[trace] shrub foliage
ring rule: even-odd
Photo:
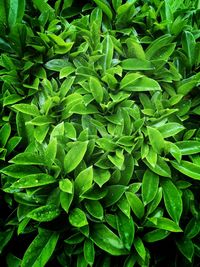
[[[8,267],[79,266],[125,267],[140,266],[198,266],[200,254],[200,218],[199,199],[200,161],[200,133],[199,126],[200,104],[199,90],[200,36],[200,2],[184,0],[150,0],[146,1],[98,0],[83,1],[63,0],[52,1],[38,0],[8,0],[0,2],[0,87],[0,171],[1,175],[0,210],[0,252]]]

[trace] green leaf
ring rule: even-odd
[[[142,202],[137,195],[131,192],[126,192],[125,194],[129,204],[132,210],[136,216],[140,219],[144,216],[144,206]]]
[[[106,207],[107,207],[111,206],[117,202],[121,198],[125,191],[126,191],[127,187],[122,185],[110,185],[112,186],[107,186],[108,193],[103,200],[105,208]]]
[[[99,7],[100,8],[101,8],[103,12],[107,15],[110,20],[112,20],[113,15],[112,12],[111,8],[109,4],[106,0],[93,0]]]
[[[59,181],[59,186],[60,190],[62,190],[64,192],[71,194],[73,193],[73,184],[70,180],[66,178],[67,179],[63,179]]]
[[[192,241],[189,239],[183,238],[178,240],[177,239],[176,244],[179,250],[189,261],[190,262],[192,263],[192,261],[194,253],[194,245]]]
[[[111,176],[109,171],[107,170],[102,169],[98,168],[100,169],[94,169],[94,179],[95,183],[97,183],[99,187],[101,187],[110,179],[110,175]]]
[[[69,193],[61,191],[60,194],[60,200],[61,206],[64,210],[64,211],[68,213],[70,207],[72,203],[73,198],[74,196],[73,197],[73,192],[71,193]]]
[[[111,231],[108,227],[101,223],[96,223],[91,226],[91,238],[92,240],[96,245],[98,247],[110,254],[116,256],[128,254],[128,251],[125,249],[123,244],[119,237]]]
[[[127,250],[130,250],[133,243],[135,232],[135,228],[134,223],[132,217],[129,218],[121,212],[118,212],[117,215],[117,226],[119,235],[124,245]]]
[[[126,70],[150,70],[154,69],[154,68],[150,61],[142,59],[134,58],[128,58],[130,59],[126,59],[121,62],[122,66],[123,69]]]
[[[172,232],[182,232],[182,229],[173,221],[167,218],[162,217],[160,218],[154,218],[156,217],[149,219],[155,226],[154,227]]]
[[[170,179],[171,175],[171,171],[168,165],[162,158],[158,156],[157,162],[155,166],[156,167],[152,167],[146,160],[143,160],[145,164],[149,167],[149,169],[159,175],[165,177],[169,177]]]
[[[144,205],[146,205],[153,200],[156,195],[158,190],[159,180],[159,176],[151,171],[150,170],[146,170],[143,177],[142,184],[142,197]]]
[[[76,208],[72,210],[69,215],[69,221],[71,224],[73,226],[78,228],[88,225],[88,223],[85,213],[80,209],[78,208]]]
[[[53,204],[48,204],[50,205],[42,206],[33,210],[29,213],[28,213],[27,217],[39,222],[46,222],[51,221],[60,215],[60,209],[58,208]]]
[[[164,198],[165,208],[166,206],[167,211],[173,220],[178,224],[183,210],[182,200],[180,194],[179,190],[176,187],[171,180],[167,179],[163,180],[162,180],[161,184],[162,186]]]
[[[170,137],[175,135],[184,130],[185,128],[185,127],[178,123],[172,122],[170,122],[165,124],[161,126],[160,126],[157,128],[160,132],[164,138]]]
[[[46,165],[46,162],[43,156],[35,154],[28,152],[22,152],[24,153],[20,153],[10,160],[9,162],[14,163],[20,165]]]
[[[200,226],[199,219],[193,217],[189,222],[186,227],[184,233],[187,238],[191,239],[198,235],[200,231]]]
[[[168,235],[169,237],[170,232],[166,230],[165,230],[158,229],[154,230],[145,234],[143,238],[144,241],[150,243],[151,243],[165,239]]]
[[[47,174],[42,173],[39,173],[35,174],[30,174],[24,177],[19,179],[19,180],[12,184],[12,188],[18,188],[20,189],[29,188],[41,186],[42,186],[57,182],[56,181],[55,178]]]
[[[74,170],[79,164],[82,161],[87,149],[87,145],[88,143],[87,141],[85,142],[78,142],[74,143],[72,147],[67,154],[64,159],[64,167],[65,173],[68,173]]]
[[[129,73],[123,78],[120,84],[120,89],[122,89],[126,91],[136,92],[151,91],[156,91],[161,90],[160,86],[157,81],[154,80],[143,75],[136,73]]]
[[[84,247],[83,249],[84,253],[84,257],[87,263],[91,266],[93,265],[95,257],[94,243],[89,239],[86,239],[84,242]]]
[[[156,195],[152,201],[148,206],[147,214],[151,214],[158,206],[160,202],[162,199],[162,189],[163,188],[159,187]]]
[[[109,34],[107,34],[102,43],[102,51],[105,55],[102,60],[102,64],[103,70],[104,72],[111,67],[112,60],[113,58],[113,51],[114,49],[112,40]],[[100,2],[99,0],[97,1]]]
[[[49,231],[41,228],[39,228],[39,233],[29,246],[24,255],[22,260],[21,267],[28,267],[26,266],[38,267],[45,266],[48,261],[53,253],[55,249],[59,236],[60,235],[56,232]]]
[[[10,124],[7,123],[2,126],[4,127],[1,127],[0,132],[0,144],[3,148],[5,146],[10,136],[11,132],[11,128]]]
[[[147,130],[150,142],[152,146],[152,147],[155,151],[156,152],[160,154],[162,151],[164,147],[164,140],[162,135],[156,128],[148,127],[147,126]]]
[[[55,71],[61,71],[61,69],[63,69],[65,67],[72,67],[72,64],[67,61],[68,60],[60,59],[53,59],[45,63],[45,67],[50,70]]]
[[[86,202],[85,200],[85,205],[86,209],[90,214],[91,215],[95,218],[100,219],[98,220],[102,220],[104,215],[104,211],[102,206],[100,202],[96,200],[87,200]]]
[[[89,81],[90,91],[91,91],[94,98],[98,103],[101,103],[103,101],[103,97],[104,93],[103,88],[101,84],[98,79],[92,76],[91,76]]]
[[[192,163],[191,162],[182,160],[180,163],[178,163],[175,161],[171,161],[172,166],[179,171],[185,175],[191,178],[198,180],[200,180],[200,166],[196,164]]]
[[[92,187],[93,177],[93,167],[91,166],[87,168],[79,173],[79,174],[76,178],[74,184],[75,190],[75,194],[79,195],[79,196],[86,192],[88,190]]]
[[[192,33],[188,31],[184,31],[182,35],[182,45],[183,49],[187,55],[188,57],[188,63],[191,67],[194,64],[195,60],[195,44],[196,46],[195,38]]]
[[[22,165],[16,165],[12,164],[14,165],[10,165],[0,170],[3,173],[9,176],[16,178],[27,178],[25,177],[36,173],[40,173],[42,171],[38,168],[33,166],[30,168],[30,166]]]
[[[14,104],[16,105],[12,105],[12,109],[13,108],[18,111],[23,113],[26,114],[34,116],[39,116],[40,114],[40,113],[37,107],[33,104]]]
[[[134,246],[137,252],[142,259],[145,260],[146,256],[146,250],[142,241],[138,236],[137,238],[135,238],[134,242]]]
[[[175,143],[178,148],[180,149],[182,155],[188,155],[200,153],[200,142],[198,141],[188,140],[190,141],[180,141]]]
[[[8,243],[11,239],[13,235],[14,232],[13,229],[8,229],[2,232],[0,232],[0,250],[1,254],[4,248]]]
[[[9,27],[12,28],[17,22],[21,23],[24,14],[25,8],[25,0],[20,1],[18,0],[10,0],[9,3],[8,21]]]

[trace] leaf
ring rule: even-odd
[[[160,154],[162,151],[164,147],[164,140],[162,135],[156,128],[148,127],[147,126],[147,130],[150,142],[154,151]]]
[[[45,266],[48,261],[53,253],[55,249],[59,236],[60,235],[56,232],[49,231],[41,228],[39,228],[39,233],[29,246],[24,255],[22,260],[21,267],[25,267],[29,266],[36,267]]]
[[[91,266],[93,265],[95,257],[94,243],[89,239],[86,239],[84,242],[84,247],[83,249],[84,253],[84,257],[87,263]]]
[[[51,221],[60,215],[60,209],[58,208],[53,204],[48,204],[50,205],[42,206],[33,210],[29,213],[28,213],[27,217],[39,222],[46,222]]]
[[[45,63],[45,67],[50,70],[54,71],[58,71],[58,72],[62,70],[63,68],[68,67],[72,67],[72,64],[67,61],[68,60],[62,59],[53,59]]]
[[[134,223],[132,217],[129,218],[121,212],[118,212],[117,215],[117,226],[119,235],[124,245],[127,250],[130,250],[133,243],[135,232],[135,228]]]
[[[67,154],[64,159],[64,167],[65,173],[68,173],[74,170],[79,164],[82,161],[87,149],[87,145],[88,143],[87,141],[85,142],[78,142],[74,143],[74,144]]]
[[[14,165],[10,165],[0,170],[0,172],[1,172],[9,176],[16,178],[26,178],[26,176],[38,173],[42,172],[41,171],[39,168],[32,166],[30,169],[30,166],[22,165],[16,165],[12,164]]]
[[[144,206],[142,202],[137,195],[131,192],[126,192],[125,194],[129,204],[132,210],[136,216],[140,219],[144,216]]]
[[[10,0],[9,3],[8,21],[9,27],[12,28],[17,22],[21,23],[24,14],[25,8],[25,0],[20,1],[18,0]]]
[[[105,208],[106,207],[108,207],[113,205],[114,204],[121,198],[125,191],[126,191],[127,187],[122,185],[109,185],[111,186],[107,186],[108,193],[103,200]]]
[[[182,35],[182,45],[183,49],[187,55],[188,57],[188,62],[191,67],[194,64],[195,60],[195,44],[196,46],[195,38],[192,33],[188,31],[184,31]]]
[[[102,47],[102,51],[105,55],[102,60],[102,64],[103,70],[104,72],[111,67],[112,60],[113,56],[113,51],[114,49],[112,40],[109,34],[107,34],[102,43],[103,49]],[[100,2],[99,0],[97,1]]]
[[[182,155],[188,155],[200,153],[200,142],[198,141],[188,140],[190,141],[180,141],[175,143],[178,148],[179,148]]]
[[[11,128],[10,124],[7,123],[2,126],[4,127],[1,127],[0,132],[0,144],[3,148],[5,146],[10,136],[11,132]]]
[[[56,181],[55,178],[47,174],[41,173],[37,173],[39,174],[30,174],[24,177],[19,179],[19,180],[12,184],[12,188],[18,188],[20,189],[29,188],[41,186],[42,186],[57,182]]]
[[[135,238],[134,242],[134,246],[137,252],[142,259],[145,260],[146,256],[146,250],[142,241],[138,236],[137,238]]]
[[[121,62],[122,68],[125,70],[153,70],[154,68],[150,61],[142,59],[134,58],[128,58],[130,59],[126,59]]]
[[[13,235],[14,232],[13,229],[8,229],[2,232],[0,232],[0,250],[1,254],[4,248],[8,243],[11,239]]]
[[[79,196],[86,192],[88,190],[92,187],[93,177],[93,167],[91,166],[87,168],[79,173],[79,174],[76,178],[74,184],[75,190],[75,194],[79,195]]]
[[[109,171],[107,170],[102,169],[98,168],[100,169],[94,169],[94,179],[95,183],[97,183],[99,187],[101,187],[110,179],[110,175],[111,176]]]
[[[159,156],[158,157],[157,162],[155,166],[156,167],[152,167],[146,160],[143,160],[145,164],[149,167],[149,169],[159,175],[165,177],[169,177],[170,179],[171,175],[171,171],[167,163]]]
[[[167,179],[163,180],[162,180],[161,184],[162,186],[164,198],[165,208],[166,206],[167,211],[173,220],[178,224],[183,210],[183,206],[182,201],[180,194],[180,193],[176,187],[171,180]]]
[[[142,184],[142,197],[144,205],[146,205],[153,200],[156,195],[158,190],[159,180],[159,176],[151,171],[150,170],[146,170],[143,177]]]
[[[190,262],[192,263],[192,261],[194,253],[194,245],[192,241],[189,239],[183,238],[178,240],[177,239],[176,244],[179,250],[189,261]]]
[[[69,215],[69,221],[71,225],[78,228],[88,225],[88,223],[85,213],[80,209],[78,208],[76,208],[72,210]]]
[[[99,7],[100,8],[101,8],[103,12],[107,15],[110,20],[112,20],[113,15],[112,12],[111,8],[109,4],[106,0],[93,0]]]
[[[73,196],[73,192],[71,193],[69,193],[62,191],[60,193],[60,200],[61,206],[64,210],[64,211],[68,213],[70,207],[72,203],[74,195]]]
[[[28,152],[22,152],[24,153],[20,153],[13,158],[8,162],[13,163],[21,165],[46,165],[46,163],[44,157],[40,155],[35,154]]]
[[[90,91],[91,91],[94,98],[98,103],[101,103],[103,101],[103,97],[104,93],[103,88],[101,84],[98,79],[92,76],[91,76],[89,81]]]
[[[98,220],[102,220],[104,215],[104,211],[102,206],[100,202],[96,200],[87,200],[86,202],[85,200],[85,205],[86,209],[90,214],[91,215],[95,218],[100,219]]]
[[[156,242],[164,239],[168,236],[169,236],[170,232],[166,230],[165,230],[158,229],[154,230],[145,234],[143,238],[144,241],[150,243]]]
[[[73,184],[70,180],[66,178],[67,179],[63,179],[59,181],[59,186],[60,190],[62,190],[64,192],[71,194],[73,193]]]
[[[120,89],[122,89],[126,91],[136,92],[151,91],[159,91],[161,90],[160,86],[157,81],[154,80],[143,75],[136,73],[129,73],[123,78],[120,84]]]
[[[154,224],[156,228],[166,230],[172,232],[182,232],[182,229],[173,221],[167,218],[162,217],[160,218],[154,218],[156,217],[149,219]]]
[[[16,105],[12,105],[12,109],[13,108],[18,111],[23,113],[26,114],[34,116],[39,116],[40,114],[40,113],[37,107],[33,104],[14,104]]]
[[[165,138],[169,137],[174,136],[185,129],[185,127],[178,123],[174,122],[170,122],[165,124],[161,126],[160,126],[157,128],[160,132],[162,134],[163,138]]]
[[[178,163],[175,161],[171,161],[172,166],[179,171],[185,175],[191,178],[198,180],[200,180],[200,166],[196,164],[192,163],[191,162],[182,160],[180,163]]]
[[[98,247],[110,254],[116,256],[128,254],[128,251],[125,249],[123,244],[119,237],[111,231],[108,227],[101,223],[96,223],[91,226],[91,238],[92,240],[96,245]]]

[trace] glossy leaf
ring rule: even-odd
[[[169,214],[174,221],[178,224],[182,213],[183,208],[182,201],[180,194],[180,193],[172,181],[165,179],[166,180],[162,180],[161,185],[162,185],[164,200],[165,206]]]
[[[158,190],[159,178],[159,176],[151,171],[149,170],[147,170],[144,174],[142,182],[142,197],[144,205],[145,205],[152,201],[156,195]]]
[[[82,160],[86,152],[87,148],[87,146],[88,142],[78,142],[73,145],[73,146],[69,151],[65,157],[64,160],[64,168],[66,173],[68,173],[75,169],[79,164]]]
[[[96,245],[98,247],[112,255],[116,255],[114,256],[120,255],[124,255],[128,253],[123,244],[120,238],[115,234],[106,226],[105,225],[100,223],[101,224],[95,224],[92,226],[91,237],[91,238]]]
[[[59,233],[50,231],[40,228],[39,231],[38,235],[36,237],[32,242],[26,251],[23,257],[21,265],[23,267],[27,267],[25,266],[30,265],[36,267],[43,266],[47,263],[54,251],[59,237]]]

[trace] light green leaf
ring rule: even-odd
[[[101,84],[98,79],[92,76],[91,76],[89,81],[90,91],[91,91],[94,98],[98,103],[101,103],[103,100],[103,95],[104,93],[103,88]]]
[[[75,194],[79,195],[79,196],[86,192],[88,190],[92,187],[93,177],[93,168],[94,167],[90,166],[79,173],[75,180],[74,186],[75,188]]]
[[[66,173],[68,173],[74,170],[79,164],[82,161],[87,149],[87,145],[88,143],[87,141],[85,142],[78,142],[74,143],[74,144],[67,154],[64,159],[64,169]]]
[[[130,59],[126,59],[121,62],[122,66],[123,69],[126,70],[150,70],[154,69],[154,68],[150,61],[142,59],[134,58],[128,58]]]
[[[163,149],[165,144],[164,145],[164,140],[162,135],[156,128],[148,127],[147,126],[147,130],[150,142],[154,151],[160,154],[161,153]]]
[[[48,204],[50,205],[42,206],[40,207],[35,209],[28,213],[27,217],[39,222],[46,222],[51,221],[60,215],[60,209],[55,206],[57,205],[52,204]]]
[[[13,108],[18,111],[23,113],[26,114],[34,116],[39,116],[40,114],[40,113],[37,107],[33,104],[14,104],[16,105],[12,105],[12,109]]]
[[[191,178],[198,180],[200,180],[200,166],[194,163],[192,163],[188,161],[183,160],[179,163],[178,163],[175,161],[171,161],[172,166],[179,171],[185,175]]]
[[[80,209],[78,208],[76,208],[72,210],[69,215],[69,221],[71,224],[73,226],[78,228],[88,225],[88,223],[85,213]]]

